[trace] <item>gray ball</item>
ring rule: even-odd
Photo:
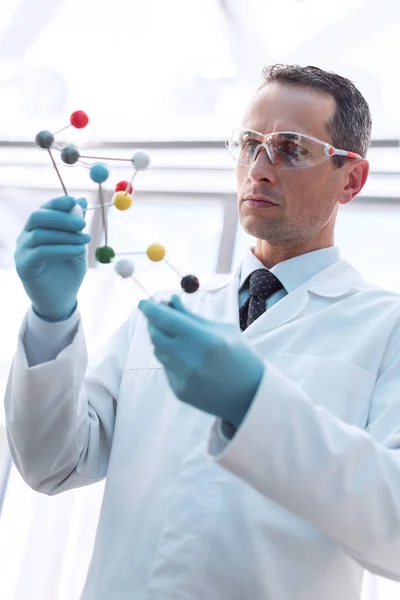
[[[71,145],[64,147],[61,152],[61,158],[64,163],[69,165],[73,165],[77,163],[80,157],[79,151],[78,150],[75,146]]]
[[[42,130],[44,131],[41,131],[36,135],[35,140],[36,145],[43,149],[50,149],[52,145],[54,142],[54,137],[52,133],[46,130]]]
[[[132,163],[135,169],[139,171],[139,170],[143,170],[147,169],[150,163],[150,157],[148,153],[143,151],[137,151],[133,156],[131,160]]]
[[[134,265],[132,261],[128,259],[120,259],[122,260],[118,260],[115,264],[115,270],[122,278],[126,278],[131,277],[134,271]]]

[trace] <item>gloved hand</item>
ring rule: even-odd
[[[76,200],[67,196],[51,200],[31,215],[17,241],[17,247],[14,255],[16,270],[31,301],[34,310],[38,316],[48,321],[60,321],[65,319],[74,311],[77,300],[77,294],[87,269],[86,254],[86,245],[91,239],[89,235],[81,232],[85,226],[84,217],[69,213],[78,202],[84,210],[87,206],[86,199]]]
[[[197,315],[185,308],[177,295],[173,297],[170,305],[164,303],[158,304],[149,300],[142,300],[138,306],[148,320],[149,334],[154,345],[155,356],[163,364],[170,386],[177,397],[182,401],[222,419],[237,428],[240,424],[252,402],[262,378],[265,366],[262,359],[246,342],[239,329],[233,325],[211,321]]]

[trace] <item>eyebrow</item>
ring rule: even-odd
[[[251,132],[256,133],[259,135],[265,136],[274,134],[291,132],[300,135],[305,134],[303,135],[308,135],[312,137],[317,137],[316,135],[306,130],[299,130],[295,128],[291,127],[282,128],[282,129],[275,131],[266,131],[266,130],[263,132],[257,129],[254,129],[250,127],[242,126],[240,129]]]
[[[299,135],[306,135],[310,137],[321,141],[325,143],[331,144],[333,143],[323,138],[329,137],[330,139],[331,135],[330,132],[327,131],[325,127],[324,128],[326,133],[323,137],[319,137],[319,136],[309,131],[305,130],[299,130],[287,128],[278,131],[272,132],[271,131],[263,133],[260,131],[247,127],[242,126],[241,129],[247,131],[255,133],[264,137],[269,135],[282,133],[286,133],[290,132]]]

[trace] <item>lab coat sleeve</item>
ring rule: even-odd
[[[30,306],[26,320],[26,327],[23,342],[28,365],[33,366],[55,359],[60,352],[71,343],[75,335],[80,318],[77,309],[66,321],[56,322],[47,322],[37,316]]]
[[[347,553],[370,572],[400,581],[400,337],[397,333],[397,339],[385,359],[385,364],[376,382],[370,412],[367,430],[347,424],[322,407],[317,406],[317,399],[312,399],[295,383],[271,364],[267,363],[263,378],[252,404],[243,422],[230,442],[222,435],[219,422],[215,421],[209,442],[209,451],[219,464],[245,481],[264,495],[310,523],[341,545]]]
[[[29,366],[24,345],[27,322],[26,317],[21,329],[16,352],[9,375],[5,397],[6,432],[13,461],[26,483],[35,490],[50,495],[89,484],[100,480],[106,476],[113,435],[118,391],[130,343],[130,335],[138,315],[136,310],[130,319],[122,325],[112,337],[104,349],[95,356],[88,370],[86,343],[80,319],[71,343],[61,350],[54,359],[40,364]]]

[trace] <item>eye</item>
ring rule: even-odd
[[[241,151],[248,155],[252,156],[256,148],[260,143],[258,140],[250,138],[246,138],[246,139],[241,140]]]
[[[296,165],[300,163],[304,163],[311,156],[308,150],[302,146],[292,141],[281,141],[278,145],[274,146],[274,150],[281,160],[293,165]]]

